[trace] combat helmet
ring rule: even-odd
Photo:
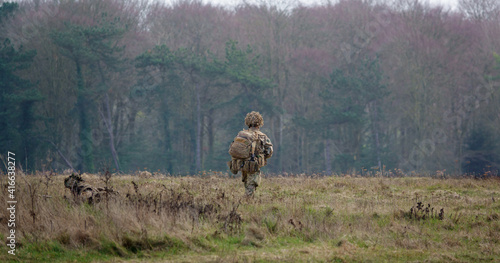
[[[262,116],[259,112],[253,111],[249,113],[248,113],[245,118],[245,125],[249,127],[261,127],[264,125],[264,121]]]
[[[72,189],[77,187],[79,183],[84,181],[81,176],[82,175],[75,175],[73,172],[70,177],[65,178],[64,183],[66,188]]]

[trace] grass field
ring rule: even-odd
[[[330,177],[264,177],[254,199],[244,199],[244,189],[240,178],[231,178],[219,173],[202,174],[195,177],[169,177],[144,175],[129,175],[113,176],[106,185],[119,193],[103,197],[99,203],[91,205],[74,198],[63,183],[65,175],[16,176],[16,256],[9,255],[5,244],[0,250],[0,262],[94,262],[98,261],[163,262],[447,262],[500,262],[500,178],[476,180],[471,178],[441,179],[426,177],[386,178]],[[0,208],[0,236],[5,241],[9,230],[7,223],[9,211]],[[83,174],[86,181],[96,186],[105,187],[106,183],[101,176]],[[6,176],[2,176],[0,198],[6,209],[8,198]]]

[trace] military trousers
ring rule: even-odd
[[[242,182],[244,183],[245,189],[245,194],[248,196],[253,196],[254,193],[256,189],[260,184],[261,180],[260,172],[257,172],[252,174],[248,174],[248,172],[243,172],[242,170]]]

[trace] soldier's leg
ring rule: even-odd
[[[245,190],[245,194],[248,195],[249,191],[249,181],[250,175],[249,177],[248,172],[246,172],[242,171],[242,181],[244,184]]]
[[[245,190],[246,188],[245,194],[248,196],[253,196],[254,193],[257,187],[259,186],[261,178],[260,176],[260,172],[256,172],[258,173],[251,174],[247,176],[245,183]]]
[[[242,182],[244,182],[245,183],[247,179],[248,175],[248,173],[243,171],[242,172]]]

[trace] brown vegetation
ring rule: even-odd
[[[252,251],[253,257],[269,260],[284,260],[314,258],[318,260],[364,260],[376,256],[393,260],[422,259],[459,261],[475,259],[499,259],[500,225],[500,206],[497,201],[500,181],[496,178],[481,180],[467,179],[393,178],[319,177],[265,177],[254,199],[245,199],[240,180],[213,173],[202,177],[176,177],[154,176],[150,178],[127,175],[112,177],[108,184],[119,192],[92,206],[74,199],[63,183],[64,176],[18,176],[16,194],[18,202],[17,221],[19,256],[29,260],[33,255],[27,251],[30,244],[56,242],[68,250],[105,251],[113,243],[110,255],[128,258],[141,257],[146,253],[167,253],[160,256],[169,259],[183,258],[187,261],[208,261],[213,255],[224,261],[229,260],[226,251],[239,261],[250,258],[248,252]],[[97,186],[105,186],[103,176],[84,174],[85,181]],[[6,209],[0,213],[0,233],[7,233]],[[6,203],[6,191],[2,191],[0,198]],[[2,187],[7,184],[3,178]],[[293,256],[286,250],[293,250]]]

